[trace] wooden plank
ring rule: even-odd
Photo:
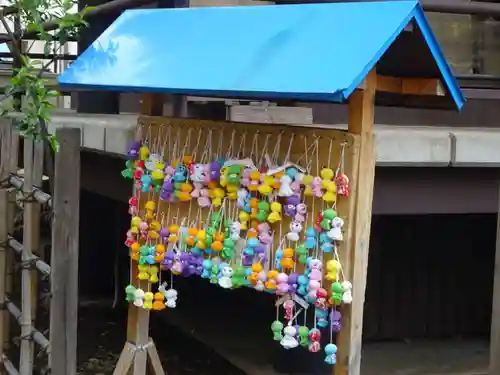
[[[149,323],[149,312],[145,310],[141,310],[136,307],[131,303],[128,310],[127,325],[127,341],[133,343],[137,346],[142,340],[146,345],[148,341]],[[141,103],[141,113],[147,115],[160,115],[163,113],[164,95],[148,93],[142,96]],[[145,374],[147,366],[147,352],[144,350],[144,356],[138,352],[134,354],[132,370],[134,375],[138,375]],[[141,287],[140,283],[134,271],[133,277],[130,281],[131,284]],[[137,264],[135,261],[131,261],[131,269],[137,269]],[[125,346],[120,357],[119,362],[122,361],[122,358],[126,353],[125,349],[127,344]],[[144,338],[144,331],[146,337]],[[123,373],[119,375],[126,375]],[[144,314],[140,313],[144,311]],[[142,371],[142,367],[145,369]]]
[[[439,79],[409,78],[394,77],[378,75],[377,78],[376,91],[399,93],[397,94],[417,95],[445,96],[445,92]]]
[[[60,150],[55,156],[54,198],[53,209],[54,215],[52,233],[52,242],[51,265],[52,270],[51,285],[50,330],[51,351],[50,364],[53,375],[76,375],[77,344],[78,282],[79,213],[80,183],[80,128],[60,128],[55,132],[60,144]]]
[[[135,346],[127,342],[124,347],[122,351],[118,362],[113,372],[113,375],[123,375],[127,374],[134,360],[135,354]]]
[[[33,211],[30,207],[31,203],[28,198],[24,203],[23,249],[21,258],[23,263],[22,271],[21,313],[22,311],[21,334],[21,346],[19,371],[21,375],[29,375],[33,374],[34,348],[31,338],[32,326],[32,291],[32,273],[30,263],[32,256],[32,242],[33,236],[32,232],[34,219],[33,216]],[[32,139],[24,139],[24,156],[25,182],[23,188],[24,195],[29,198],[29,194],[31,193],[33,185],[31,172],[33,164],[33,151],[34,143]]]
[[[152,370],[154,374],[155,375],[165,375],[158,353],[157,349],[152,339],[151,341],[151,338],[148,345],[148,349],[147,349],[150,360]]]
[[[349,120],[348,129],[350,133],[361,135],[358,173],[356,178],[357,190],[354,195],[355,204],[353,215],[350,219],[354,221],[354,231],[348,255],[350,259],[349,265],[346,269],[346,277],[352,281],[353,287],[353,300],[351,305],[346,307],[343,312],[343,329],[338,338],[338,362],[335,368],[335,375],[360,375],[362,340],[363,317],[368,261],[371,219],[375,164],[373,125],[374,119],[374,105],[376,86],[377,73],[373,70],[366,77],[364,90],[355,91],[349,99]]]
[[[229,107],[229,120],[237,122],[263,123],[278,124],[293,124],[300,125],[313,123],[313,117],[312,108],[302,107],[263,106],[251,105],[234,105]]]
[[[147,371],[147,346],[149,342],[149,325],[150,311],[140,308],[137,309],[137,322],[135,346],[136,351],[134,360],[133,369],[133,375],[146,375]]]
[[[489,374],[500,374],[500,179],[498,182],[498,206],[496,252],[495,257],[494,274],[493,297],[492,308],[490,342],[490,357]]]

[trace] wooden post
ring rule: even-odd
[[[131,303],[128,308],[127,333],[127,340],[122,351],[118,362],[112,375],[127,375],[131,369],[133,375],[146,375],[147,371],[147,363],[148,355],[151,362],[151,367],[155,375],[165,375],[154,343],[149,337],[149,324],[150,312],[144,309],[138,308]],[[143,94],[141,101],[141,115],[161,116],[163,112],[164,95],[159,94]],[[147,283],[139,281],[135,274],[129,282],[139,287],[147,287]],[[134,271],[137,267],[137,263],[133,260],[131,266]]]
[[[338,362],[335,368],[335,375],[360,375],[362,340],[363,318],[368,261],[372,205],[375,167],[375,145],[373,132],[374,114],[374,104],[376,88],[376,73],[373,69],[366,78],[364,90],[358,90],[349,97],[349,118],[348,131],[361,136],[360,143],[360,151],[358,173],[356,177],[357,187],[354,206],[354,229],[352,245],[348,252],[346,262],[346,278],[352,281],[353,287],[353,303],[342,313],[343,329],[338,338]]]
[[[498,188],[498,202],[497,225],[497,232],[496,249],[494,271],[493,297],[492,306],[491,331],[490,332],[490,357],[489,374],[500,374],[500,181],[499,179]]]
[[[55,156],[53,211],[54,216],[52,232],[51,275],[50,335],[51,351],[49,364],[52,375],[75,375],[77,367],[77,327],[78,305],[78,262],[79,228],[80,174],[80,150],[81,140],[80,129],[74,128],[61,128],[56,131],[56,136],[60,144],[60,150]]]

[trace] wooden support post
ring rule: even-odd
[[[49,364],[52,375],[76,375],[77,364],[78,279],[79,213],[80,187],[80,148],[81,140],[80,129],[74,128],[62,128],[55,131],[60,144],[60,150],[55,156],[54,195],[53,202],[53,211],[54,215],[52,232],[51,277],[50,335],[51,351]]]
[[[500,180],[499,178],[498,189],[498,202],[497,225],[497,232],[496,249],[494,269],[494,276],[493,293],[491,326],[490,339],[490,357],[489,374],[493,375],[496,374],[500,374]]]
[[[373,132],[374,114],[374,106],[376,86],[376,73],[374,69],[367,76],[364,89],[354,92],[349,99],[349,118],[348,131],[361,136],[358,172],[356,179],[357,187],[354,206],[354,228],[352,244],[348,252],[346,275],[347,279],[352,281],[353,287],[353,303],[342,313],[343,329],[338,339],[338,362],[335,368],[335,375],[360,375],[362,340],[363,317],[368,261],[372,205],[375,165],[375,145]]]
[[[158,356],[155,345],[149,337],[149,322],[150,312],[144,309],[137,308],[131,303],[128,310],[127,331],[127,340],[122,351],[113,375],[127,375],[131,370],[133,375],[146,375],[147,371],[147,361],[148,355],[151,362],[151,367],[155,375],[165,375]],[[143,94],[141,102],[141,113],[145,115],[158,116],[162,116],[164,99],[163,95],[157,94]],[[130,282],[138,287],[142,287],[147,288],[147,283],[141,282],[134,275]],[[137,263],[133,260],[131,266],[133,270],[137,270]]]

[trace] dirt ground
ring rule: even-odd
[[[486,375],[488,356],[488,342],[454,340],[456,341],[425,341],[390,343],[367,343],[364,348],[362,370],[362,375]],[[126,321],[126,309],[87,307],[81,309],[79,321],[79,375],[111,375],[125,341]],[[209,375],[213,374],[236,375],[244,375],[243,371],[238,369],[208,347],[172,326],[160,318],[153,318],[151,324],[152,328],[151,332],[155,340],[166,373],[172,375]]]
[[[126,327],[126,309],[118,309],[89,307],[79,309],[79,344],[78,354],[79,370],[78,375],[110,375],[113,371],[125,341]],[[153,319],[151,323],[151,333],[154,338],[166,373],[170,375],[206,375],[213,374],[236,375],[243,375],[243,372],[237,369],[211,350],[190,337],[165,323],[162,319]]]

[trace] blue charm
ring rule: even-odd
[[[173,181],[178,182],[182,182],[186,181],[187,177],[187,169],[185,165],[184,164],[180,164],[176,167],[174,175],[172,178]]]
[[[337,346],[334,344],[330,343],[326,345],[324,349],[326,357],[325,358],[324,362],[331,365],[335,365],[337,361],[336,360]]]
[[[208,259],[207,259],[203,261],[202,266],[203,270],[201,276],[203,278],[210,278],[212,265],[212,261]]]
[[[152,179],[150,175],[144,174],[141,177],[142,188],[142,192],[145,193],[149,191],[152,181]]]
[[[275,256],[275,263],[274,268],[279,270],[281,267],[281,261],[283,257],[283,252],[282,248],[278,248],[276,251]]]

